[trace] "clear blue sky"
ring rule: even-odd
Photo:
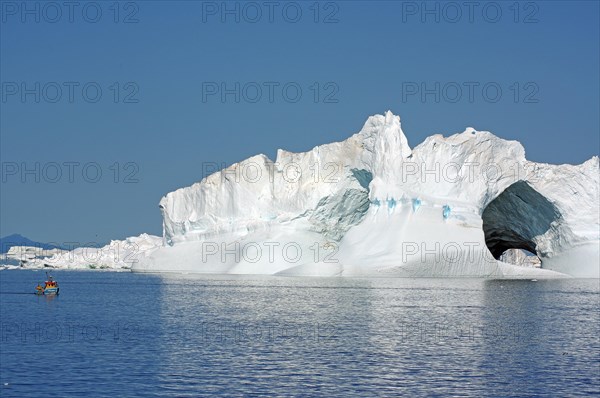
[[[70,242],[102,242],[146,232],[162,234],[159,199],[168,192],[201,180],[204,161],[230,164],[261,152],[272,158],[278,148],[301,152],[323,143],[341,140],[359,130],[368,116],[390,110],[400,115],[411,147],[433,133],[453,134],[469,126],[523,142],[529,159],[549,163],[580,163],[599,153],[599,2],[564,2],[481,2],[471,11],[461,3],[426,3],[432,14],[422,8],[422,2],[315,2],[227,3],[228,13],[219,2],[167,2],[157,1],[80,3],[73,9],[58,3],[29,2],[25,11],[21,2],[2,2],[0,52],[2,95],[0,122],[2,170],[0,236],[17,232],[39,241]],[[438,81],[440,98],[409,93],[423,84],[434,90]],[[239,82],[239,103],[231,93],[220,99],[221,82],[233,90]],[[465,82],[474,86],[472,102]],[[22,165],[34,171],[22,176]],[[293,103],[297,87],[303,94]],[[494,103],[498,86],[503,93]]]

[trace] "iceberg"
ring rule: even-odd
[[[68,269],[128,270],[141,259],[162,245],[163,238],[143,233],[136,237],[129,237],[123,240],[113,240],[107,245],[100,247],[78,247],[73,250],[47,249],[40,247],[16,246],[11,247],[7,254],[0,258],[0,269],[14,269],[18,268],[37,269],[47,268]]]
[[[599,160],[596,156],[579,165],[553,165],[528,161],[520,142],[501,139],[489,132],[467,128],[464,132],[445,137],[437,133],[412,149],[401,128],[400,117],[389,112],[369,117],[361,130],[344,141],[321,145],[301,154],[278,150],[275,162],[261,153],[203,178],[200,182],[167,194],[159,203],[163,218],[163,241],[130,266],[133,271],[326,276],[474,277],[512,278],[595,277],[600,277],[599,254]],[[504,252],[517,249],[528,250],[540,259],[540,267],[525,267],[500,261]]]

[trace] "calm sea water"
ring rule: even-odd
[[[45,279],[42,271],[0,271],[0,393],[1,397],[74,396],[114,397],[145,396],[334,396],[351,397],[388,396],[571,396],[600,394],[600,288],[598,280],[513,281],[438,279],[342,279],[169,275],[70,271],[54,272],[62,290],[59,297],[39,297],[31,294],[36,283]]]

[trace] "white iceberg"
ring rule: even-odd
[[[389,113],[369,117],[361,131],[344,141],[318,146],[305,153],[295,153],[279,150],[275,162],[262,155],[257,155],[206,177],[200,182],[167,194],[160,202],[163,219],[163,245],[149,251],[130,267],[134,271],[296,275],[480,277],[599,277],[599,158],[594,157],[580,165],[551,165],[527,161],[521,143],[501,139],[491,133],[471,128],[449,137],[434,134],[412,150],[401,128],[399,116]],[[523,267],[496,260],[509,249],[525,249],[541,259],[541,267]]]
[[[32,269],[50,268],[61,269],[95,269],[118,270],[128,270],[141,259],[162,245],[163,238],[143,233],[136,237],[129,237],[123,240],[114,240],[102,247],[78,247],[73,250],[45,249],[38,247],[12,246],[4,259],[0,259],[0,267],[7,269],[23,268]],[[17,265],[9,264],[10,260],[16,261]]]

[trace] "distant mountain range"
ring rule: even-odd
[[[63,249],[65,248],[55,245],[46,243],[38,242],[32,240],[19,234],[13,234],[0,238],[0,254],[6,254],[10,248],[14,246],[29,246],[36,247],[40,248],[44,250],[59,249]]]

